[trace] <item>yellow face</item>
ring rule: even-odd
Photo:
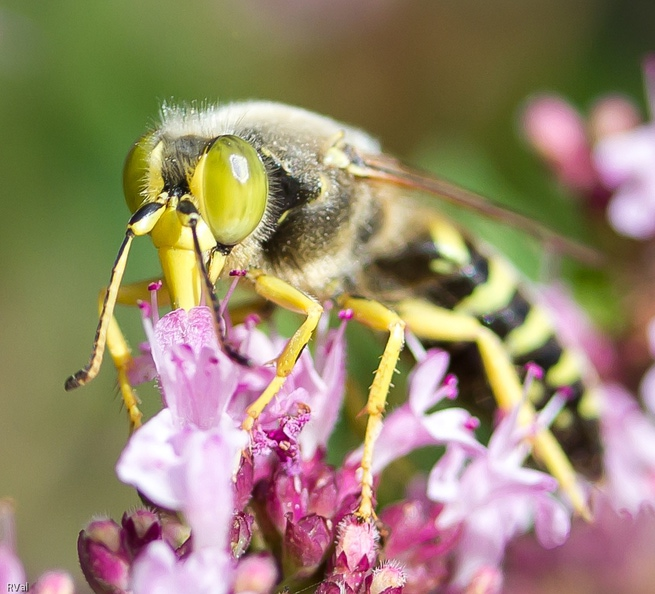
[[[259,225],[265,213],[268,199],[268,179],[265,167],[254,147],[244,139],[233,135],[221,135],[209,140],[184,136],[177,138],[163,138],[153,143],[153,134],[147,134],[133,146],[127,157],[123,174],[125,200],[132,213],[138,218],[140,210],[154,203],[162,204],[164,208],[149,231],[155,245],[158,249],[166,282],[174,305],[188,309],[199,304],[202,279],[198,270],[194,241],[198,241],[198,250],[206,262],[212,250],[228,249],[246,239]],[[214,275],[219,275],[221,266],[213,270]],[[195,217],[191,224],[190,211]]]

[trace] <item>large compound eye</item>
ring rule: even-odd
[[[226,135],[217,137],[200,159],[190,183],[191,191],[198,200],[201,213],[218,243],[229,246],[239,243],[252,233],[262,219],[266,208],[268,193],[268,180],[265,168],[258,154],[252,145],[238,136]]]
[[[125,161],[123,173],[123,187],[125,200],[129,209],[133,214],[143,204],[147,197],[144,190],[154,183],[163,186],[163,182],[160,171],[154,172],[150,171],[151,156],[159,146],[152,150],[151,143],[152,133],[148,133],[135,142],[128,154]]]

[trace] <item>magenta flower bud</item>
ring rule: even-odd
[[[533,379],[542,380],[544,376],[544,371],[542,367],[533,362],[529,362],[525,365],[526,377],[526,383],[528,383],[528,377],[530,382]]]
[[[90,586],[96,594],[121,594],[128,591],[128,582],[130,562],[129,554],[122,544],[121,529],[116,522],[106,519],[93,521],[88,525],[87,529],[80,532],[78,539],[78,552],[81,568]]]
[[[278,573],[276,563],[271,553],[261,553],[249,555],[240,560],[237,566],[234,580],[233,589],[234,594],[246,593],[251,594],[267,594],[272,591],[278,580]]]
[[[406,576],[400,564],[394,561],[389,561],[374,570],[370,588],[370,594],[401,594],[404,585],[406,581]]]
[[[254,520],[253,516],[247,513],[241,512],[235,512],[233,516],[229,537],[232,554],[235,559],[239,559],[246,551],[249,547],[252,536],[252,527]]]
[[[143,548],[153,540],[160,540],[162,537],[162,527],[158,517],[153,511],[143,508],[124,514],[121,521],[122,527],[122,542],[132,558],[136,557]]]
[[[300,575],[311,575],[321,563],[332,542],[333,537],[331,523],[323,517],[315,514],[311,514],[295,522],[288,520],[284,537],[285,557],[285,565],[290,566],[290,571]]]
[[[338,312],[338,316],[340,320],[345,321],[351,320],[354,316],[354,312],[350,309],[343,309]]]

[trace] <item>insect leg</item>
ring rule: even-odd
[[[523,402],[522,386],[513,364],[499,337],[472,316],[461,312],[454,312],[421,300],[407,300],[398,304],[396,309],[408,326],[419,338],[445,342],[474,342],[478,348],[490,387],[500,408],[507,410]],[[551,474],[558,480],[561,488],[570,499],[577,512],[584,517],[590,516],[585,497],[578,483],[575,472],[568,458],[551,432],[544,428],[532,438],[535,456],[542,461]],[[520,422],[528,426],[533,420],[536,412],[531,404],[524,402],[519,417]]]
[[[137,429],[141,424],[142,415],[138,406],[140,401],[136,395],[128,377],[128,372],[132,362],[131,350],[119,325],[114,315],[112,314],[107,330],[106,346],[117,370],[118,378],[118,384],[129,419],[131,429]],[[116,303],[123,305],[135,306],[140,301],[148,301],[150,294],[149,287],[153,281],[149,280],[134,283],[120,287],[117,294]],[[163,286],[158,293],[158,301],[168,302],[168,292]],[[108,289],[103,289],[99,296],[99,305],[101,310]]]
[[[255,291],[264,298],[287,310],[306,315],[306,319],[291,337],[277,359],[276,366],[276,376],[254,403],[250,405],[246,411],[247,415],[242,425],[245,430],[251,430],[255,421],[264,409],[284,384],[286,379],[293,369],[299,356],[309,341],[318,323],[323,311],[321,304],[309,296],[280,279],[255,270],[248,273],[248,278],[254,282]]]
[[[405,322],[395,313],[378,302],[360,298],[347,297],[339,303],[343,307],[352,310],[355,319],[361,323],[375,330],[389,332],[389,336],[372,384],[370,388],[366,409],[369,416],[364,441],[364,449],[360,466],[362,474],[361,480],[362,490],[362,496],[358,514],[363,518],[368,519],[374,515],[373,504],[373,488],[372,461],[374,446],[382,426],[382,418],[395,367],[404,344],[404,336]]]

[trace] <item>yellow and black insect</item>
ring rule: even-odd
[[[529,300],[514,269],[502,258],[485,250],[436,210],[413,200],[412,192],[430,193],[528,230],[549,241],[554,236],[530,220],[490,204],[483,199],[422,172],[418,172],[381,153],[378,143],[361,131],[301,109],[268,102],[246,102],[217,107],[164,107],[161,126],[140,138],[126,159],[124,174],[125,197],[132,214],[102,304],[92,356],[87,366],[66,381],[67,391],[88,382],[98,373],[106,345],[118,369],[120,388],[133,425],[139,425],[140,413],[126,373],[131,361],[131,354],[113,315],[116,302],[132,304],[144,295],[147,283],[120,286],[133,237],[149,234],[160,256],[167,293],[174,308],[190,308],[199,304],[204,291],[212,298],[214,283],[234,269],[244,269],[258,296],[280,307],[306,315],[276,361],[276,377],[249,410],[243,427],[249,429],[268,402],[278,392],[316,328],[325,301],[332,300],[353,311],[356,321],[389,335],[370,391],[366,410],[369,415],[362,463],[362,498],[359,511],[364,518],[373,515],[371,460],[392,376],[403,345],[406,326],[423,341],[474,346],[497,406],[507,410],[523,400],[517,365],[533,360],[545,370],[546,393],[564,385],[574,394],[567,414],[561,416],[558,431],[573,459],[595,459],[598,453],[593,419],[581,419],[588,409],[580,366],[574,353],[560,344],[544,311]],[[558,480],[579,511],[587,509],[571,463],[551,431],[543,430],[534,437],[534,453]],[[523,421],[529,422],[538,403],[523,405]],[[581,251],[576,245],[557,239],[568,251]],[[227,353],[239,358],[223,340]]]

